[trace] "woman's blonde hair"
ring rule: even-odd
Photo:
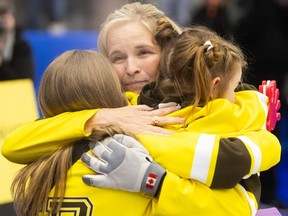
[[[50,117],[64,112],[108,107],[113,108],[127,106],[127,100],[121,86],[116,72],[108,60],[101,54],[95,51],[81,50],[73,50],[65,52],[53,61],[47,68],[41,81],[38,98],[41,109],[45,117]],[[17,215],[29,215],[33,216],[46,211],[47,207],[48,195],[54,186],[54,195],[53,193],[54,204],[49,212],[49,215],[58,211],[61,206],[65,192],[67,172],[71,165],[72,151],[73,145],[69,145],[68,147],[64,147],[22,168],[13,181],[11,189],[13,194],[15,208]],[[98,129],[94,128],[91,139],[95,140],[103,138],[103,136],[113,135],[117,130],[112,128],[105,129],[101,128]]]
[[[157,9],[154,5],[150,4],[142,4],[138,2],[123,5],[120,9],[116,10],[111,14],[107,17],[106,21],[102,24],[100,32],[98,36],[98,50],[106,56],[108,56],[107,43],[107,36],[110,30],[114,25],[124,21],[136,21],[142,23],[154,36],[157,30],[157,24],[158,20],[162,18],[166,18],[170,23],[179,33],[182,31],[180,27],[163,13],[161,10]]]

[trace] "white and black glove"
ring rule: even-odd
[[[121,134],[117,134],[112,137],[110,137],[98,142],[90,142],[89,146],[96,157],[85,153],[82,155],[81,160],[91,169],[98,173],[94,175],[84,175],[82,178],[85,183],[89,185],[104,188],[118,189],[133,192],[142,192],[152,196],[157,196],[162,184],[162,182],[166,173],[165,169],[158,164],[152,161],[148,151],[136,140],[132,137]],[[125,146],[121,144],[125,142]]]

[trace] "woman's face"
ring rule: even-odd
[[[154,37],[152,33],[144,27],[144,25],[138,22],[134,21],[124,21],[126,22],[121,22],[112,27],[107,36],[107,45],[108,57],[112,63],[118,74],[122,85],[125,91],[129,91],[139,93],[143,87],[143,86],[156,80],[156,76],[157,76],[160,58],[160,47],[154,43]]]

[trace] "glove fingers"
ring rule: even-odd
[[[92,156],[87,153],[83,153],[81,157],[82,162],[89,167],[89,168],[98,173],[103,173],[103,167],[107,166],[105,162],[100,160],[97,158]]]
[[[109,185],[105,183],[108,182],[105,175],[85,175],[81,177],[84,182],[85,183],[91,186],[106,188],[109,188]]]
[[[104,140],[100,142],[99,140],[99,142],[91,141],[89,144],[89,146],[94,155],[95,155],[100,158],[102,158],[102,155],[106,153],[109,154],[111,154],[112,151],[111,150],[108,146],[108,141],[107,143],[108,139],[107,141],[108,138],[104,139]],[[109,142],[113,141],[114,140],[110,138]]]

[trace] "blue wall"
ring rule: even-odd
[[[35,85],[36,92],[38,92],[38,89],[42,75],[49,63],[59,55],[67,50],[76,49],[97,49],[97,43],[98,31],[68,31],[56,33],[44,31],[34,31],[30,30],[23,33],[24,38],[28,41],[31,46],[34,55],[35,61],[36,70]]]

